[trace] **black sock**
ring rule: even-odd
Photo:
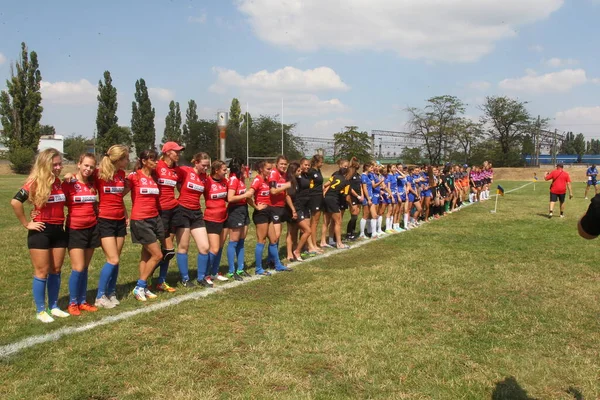
[[[351,215],[351,218],[347,225],[347,235],[352,236],[354,236],[354,234],[356,226],[357,218],[359,216],[355,215]]]

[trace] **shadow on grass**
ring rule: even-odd
[[[529,396],[525,390],[521,387],[515,378],[511,376],[504,379],[503,381],[497,382],[491,396],[491,400],[535,400],[535,398]]]

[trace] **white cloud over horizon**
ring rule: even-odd
[[[579,62],[578,60],[570,58],[564,59],[554,57],[547,60],[543,60],[544,65],[548,66],[549,67],[556,67],[554,68],[561,67],[577,65]]]
[[[150,97],[152,102],[155,99],[162,102],[169,102],[174,99],[175,95],[174,91],[173,91],[169,89],[157,87],[149,87],[148,90],[149,97]]]
[[[6,56],[3,55],[5,54],[0,53],[0,65],[4,64],[7,60]]]
[[[583,133],[598,138],[600,135],[600,106],[580,106],[557,112],[555,115],[555,123],[559,130],[568,131],[572,131],[576,133]]]
[[[284,47],[291,47],[301,51],[315,51],[321,49],[330,49],[346,52],[362,50],[387,51],[393,52],[404,58],[434,60],[454,62],[473,62],[492,52],[496,41],[516,37],[518,28],[544,19],[563,5],[564,0],[505,0],[501,2],[494,0],[463,1],[451,0],[442,2],[434,0],[373,0],[369,2],[342,2],[331,0],[307,0],[300,2],[273,0],[238,0],[238,9],[247,16],[249,23],[259,38],[271,44]]]
[[[588,79],[586,71],[582,69],[567,69],[555,72],[540,75],[534,70],[528,69],[525,76],[518,78],[510,78],[502,80],[498,85],[503,90],[515,92],[540,93],[557,92],[566,92],[575,87],[583,85],[589,82],[594,82],[596,79]]]
[[[473,81],[475,82],[471,82],[466,86],[470,89],[471,89],[479,91],[484,91],[488,90],[491,86],[491,83],[490,83],[486,81]]]
[[[97,92],[97,87],[85,79],[80,79],[79,81],[65,82],[64,81],[54,82],[42,81],[40,84],[40,89],[42,96],[42,101],[47,101],[55,104],[74,105],[90,104],[96,102]]]

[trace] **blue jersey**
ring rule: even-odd
[[[367,191],[366,195],[370,198],[373,196],[373,182],[370,177],[369,174],[363,173],[361,176],[361,183],[366,185]]]
[[[429,176],[426,174],[422,172],[421,174],[420,172],[420,177],[421,181],[420,185],[422,190],[429,190]]]
[[[373,184],[375,184],[379,183],[381,179],[380,178],[379,174],[373,174],[375,173],[371,174],[371,178],[373,182]],[[381,191],[381,186],[376,186],[378,187],[373,186],[373,194],[375,195],[379,195]]]
[[[420,175],[418,174],[414,174],[410,176],[411,178],[411,185],[414,191],[417,191],[418,188],[420,188]]]
[[[397,175],[395,174],[390,173],[387,177],[387,182],[392,193],[397,193],[398,191],[398,184]]]
[[[595,178],[598,174],[598,170],[595,168],[591,168],[591,167],[587,169],[586,175]]]
[[[403,194],[405,193],[405,189],[407,184],[407,179],[405,178],[400,177],[399,173],[397,179],[398,193]]]

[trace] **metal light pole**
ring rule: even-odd
[[[226,157],[225,152],[226,154],[226,130],[228,123],[228,112],[218,112],[217,117],[217,125],[219,129],[220,135],[220,155],[219,157],[221,161],[225,161]]]

